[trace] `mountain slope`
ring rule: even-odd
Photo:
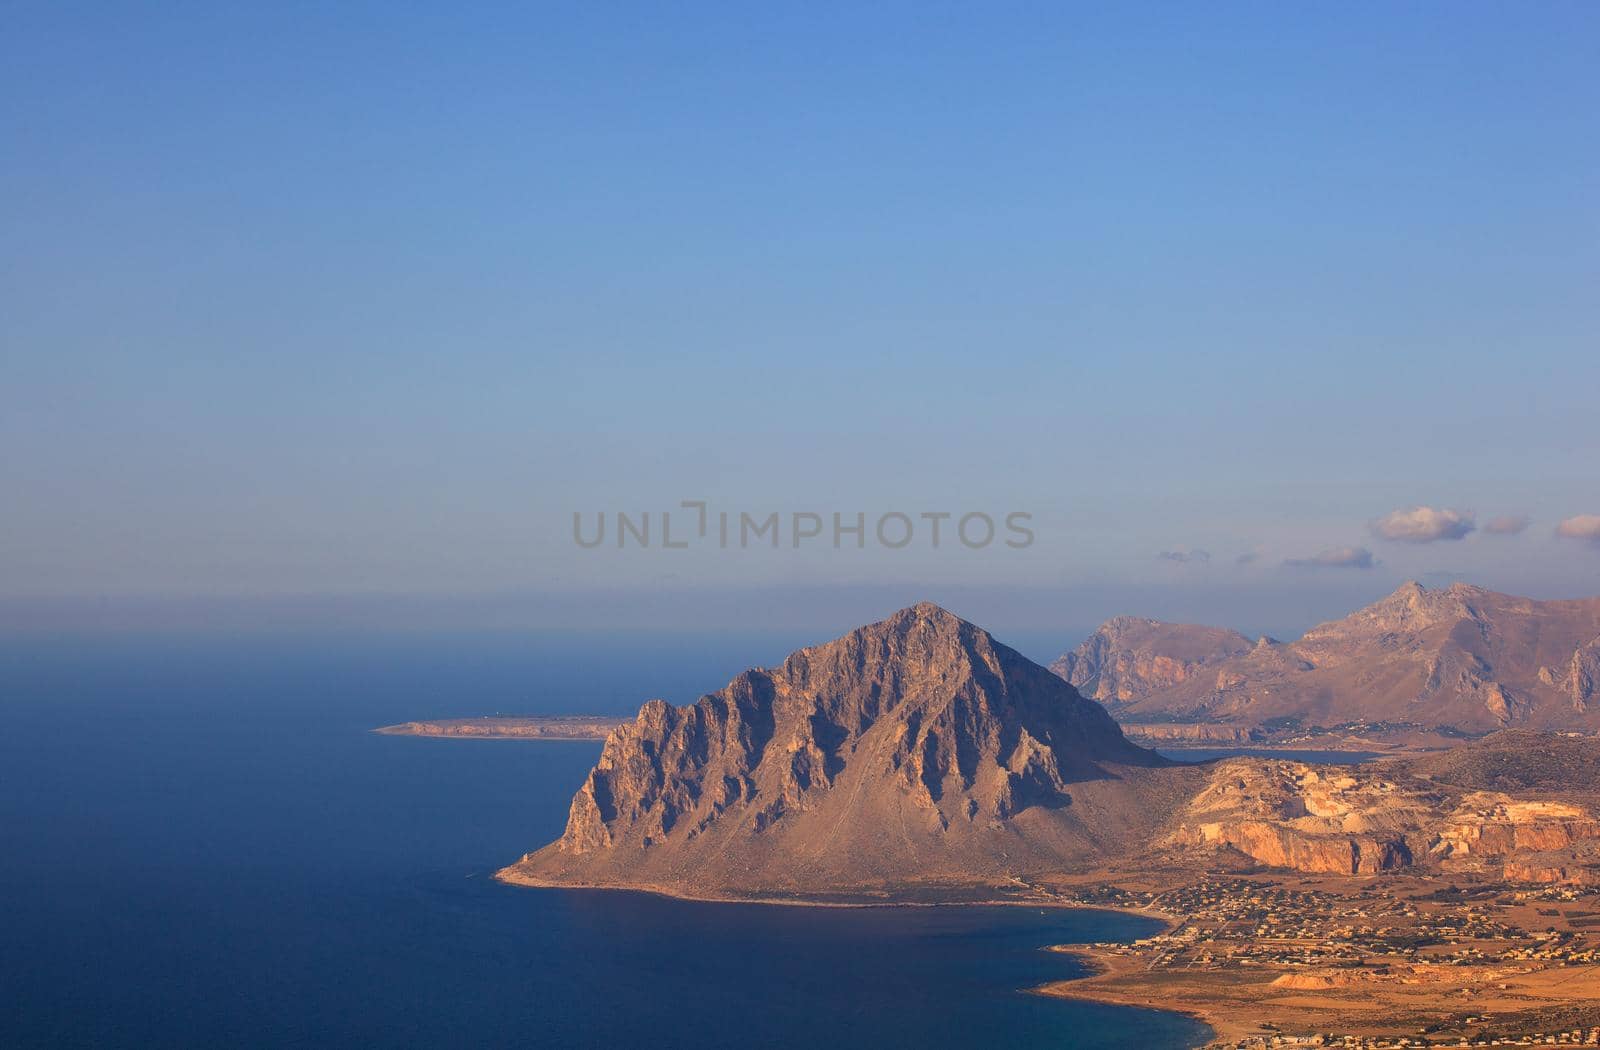
[[[1184,806],[1169,830],[1154,846],[1187,854],[1186,867],[1215,868],[1242,857],[1268,867],[1357,875],[1405,869],[1519,882],[1597,883],[1600,877],[1600,741],[1507,730],[1470,745],[1421,758],[1343,767],[1258,758],[1232,758],[1212,765],[1211,781]]]
[[[1228,629],[1158,621],[1124,616],[1107,621],[1089,639],[1051,664],[1050,669],[1088,697],[1105,702],[1126,702],[1181,684],[1203,668],[1250,651],[1252,644],[1244,635]]]
[[[1091,863],[1138,848],[1201,783],[1203,773],[1174,765],[1128,741],[1103,708],[973,625],[931,604],[921,604],[823,645],[795,652],[778,668],[746,671],[722,690],[681,709],[653,700],[608,738],[601,759],[574,798],[563,837],[500,873],[508,882],[629,886],[711,895],[756,891],[824,891],[934,879],[982,881]]]
[[[1100,667],[1131,668],[1154,667],[1177,652],[1193,654],[1180,675],[1143,675],[1127,685],[1128,672],[1118,670],[1120,684],[1103,699],[1123,722],[1213,722],[1256,728],[1276,722],[1331,726],[1360,722],[1390,722],[1481,733],[1508,727],[1551,729],[1600,728],[1600,599],[1540,602],[1461,584],[1435,591],[1409,581],[1388,597],[1345,618],[1320,625],[1292,644],[1263,639],[1242,653],[1236,643],[1196,645],[1198,628],[1149,622],[1126,650],[1105,655],[1106,639],[1126,637],[1110,623],[1055,668],[1076,680],[1091,681],[1082,670],[1092,658]]]

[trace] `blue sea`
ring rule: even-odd
[[[1156,749],[1163,755],[1176,761],[1196,764],[1217,759],[1244,756],[1260,757],[1314,764],[1362,764],[1384,756],[1382,752],[1350,750],[1323,750],[1268,748],[1246,747]]]
[[[1072,957],[1039,950],[1048,944],[1146,936],[1152,921],[1113,913],[1005,908],[828,909],[680,902],[641,894],[520,889],[492,882],[492,871],[560,833],[569,798],[598,753],[599,744],[432,740],[372,735],[371,727],[410,719],[491,713],[630,712],[651,695],[685,703],[752,663],[772,663],[805,638],[656,635],[428,635],[398,637],[176,636],[27,639],[0,642],[0,1047],[940,1047],[1180,1048],[1204,1040],[1205,1028],[1176,1014],[1046,999],[1024,989],[1082,973]]]

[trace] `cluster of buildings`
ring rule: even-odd
[[[1321,1047],[1361,1050],[1468,1047],[1600,1046],[1600,1028],[1581,1012],[1558,1011],[1537,1019],[1530,999],[1527,1012],[1498,1019],[1465,1012],[1481,1006],[1474,989],[1506,991],[1518,977],[1555,967],[1600,965],[1600,899],[1576,887],[1553,887],[1519,890],[1494,885],[1405,892],[1406,887],[1374,882],[1339,893],[1325,892],[1314,882],[1285,885],[1266,879],[1216,878],[1161,892],[1098,886],[1079,889],[1070,895],[1077,903],[1152,910],[1175,917],[1175,925],[1164,933],[1127,944],[1107,943],[1093,946],[1100,953],[1130,957],[1139,970],[1183,975],[1250,967],[1268,971],[1261,979],[1295,989],[1359,995],[1372,979],[1406,985],[1438,982],[1438,1003],[1460,1003],[1450,1020],[1406,1035],[1292,1034],[1275,1031],[1215,1044],[1219,1048],[1250,1050]]]
[[[1412,898],[1369,890],[1346,896],[1241,879],[1222,879],[1161,892],[1094,887],[1078,891],[1073,899],[1080,903],[1156,910],[1180,917],[1178,924],[1165,933],[1128,944],[1097,945],[1102,951],[1149,956],[1147,969],[1243,966],[1381,968],[1386,964],[1409,962],[1470,966],[1496,962],[1539,962],[1577,965],[1600,962],[1600,944],[1579,931],[1530,931],[1496,916],[1497,905],[1490,901],[1436,901],[1423,908]]]
[[[1225,1046],[1231,1050],[1288,1050],[1317,1047],[1333,1050],[1417,1050],[1422,1047],[1437,1050],[1444,1048],[1573,1046],[1600,1046],[1600,1026],[1586,1029],[1578,1028],[1552,1033],[1545,1032],[1495,1035],[1432,1037],[1422,1035],[1407,1037],[1364,1037],[1349,1035],[1342,1036],[1322,1034],[1310,1036],[1265,1035],[1216,1045]]]

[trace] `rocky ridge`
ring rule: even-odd
[[[1243,635],[1228,629],[1181,624],[1124,616],[1109,620],[1075,650],[1064,654],[1049,666],[1051,670],[1074,685],[1083,695],[1105,702],[1124,703],[1188,681],[1203,668],[1249,652],[1253,644]]]
[[[1242,635],[1217,629],[1122,618],[1110,621],[1052,668],[1070,680],[1081,684],[1128,726],[1191,724],[1244,730],[1259,738],[1314,727],[1379,725],[1480,735],[1507,727],[1600,730],[1600,598],[1569,601],[1535,601],[1462,584],[1435,590],[1409,581],[1389,596],[1342,619],[1317,626],[1292,643],[1263,638],[1245,647]],[[1163,730],[1150,735],[1172,737],[1175,731]]]
[[[746,671],[723,689],[681,708],[656,700],[610,733],[599,761],[574,796],[563,836],[499,873],[506,881],[539,885],[619,886],[716,897],[886,893],[929,882],[1000,886],[1051,874],[1165,865],[1201,872],[1268,867],[1361,876],[1409,868],[1535,880],[1588,881],[1600,870],[1600,741],[1509,731],[1442,755],[1357,766],[1312,765],[1273,758],[1235,758],[1204,764],[1175,764],[1129,742],[1101,705],[943,608],[925,604],[789,657],[780,667]]]
[[[609,736],[599,761],[573,799],[564,835],[503,873],[512,881],[650,885],[698,892],[874,884],[926,876],[984,877],[1090,861],[1138,846],[1197,782],[1197,775],[1129,742],[1103,708],[973,625],[932,604],[921,604],[823,645],[795,652],[778,668],[749,670],[721,690],[682,708],[653,700]]]

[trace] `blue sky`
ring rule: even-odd
[[[789,5],[519,5],[460,12],[445,5],[8,5],[0,45],[5,162],[0,168],[0,493],[0,598],[24,621],[33,602],[97,599],[391,596],[472,604],[477,595],[607,622],[648,591],[652,607],[749,623],[789,590],[816,589],[816,617],[848,621],[900,596],[985,594],[984,610],[1075,623],[1148,608],[1270,628],[1336,614],[1410,576],[1467,579],[1536,595],[1600,593],[1600,547],[1553,534],[1559,520],[1599,512],[1600,10],[1590,3],[1390,5]],[[688,498],[749,512],[1028,511],[1037,537],[1028,549],[577,550],[572,512],[664,510]],[[1372,520],[1417,505],[1530,518],[1524,533],[1407,545],[1374,535]],[[1371,569],[1285,566],[1343,546],[1370,550]]]

